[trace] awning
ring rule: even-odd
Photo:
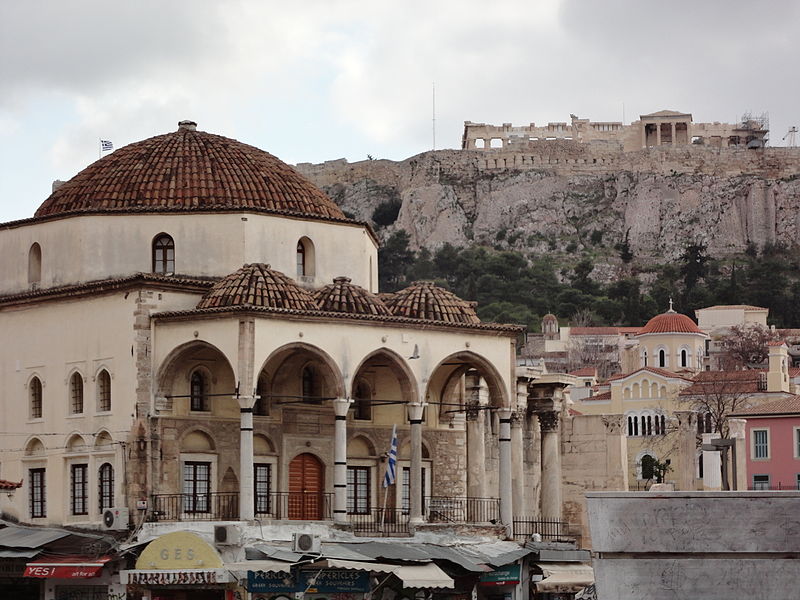
[[[395,573],[400,567],[397,565],[391,565],[379,563],[345,560],[330,558],[318,561],[305,566],[312,568],[330,568],[356,570],[371,572],[386,573]]]
[[[41,549],[26,549],[22,550],[18,549],[14,549],[2,548],[0,551],[0,558],[22,558],[29,559],[34,557],[41,553]]]
[[[91,578],[100,576],[104,565],[113,558],[109,556],[105,556],[94,559],[80,556],[68,556],[66,557],[44,557],[28,563],[23,577],[44,578],[77,579]]]
[[[401,566],[393,573],[403,582],[405,588],[446,588],[450,589],[454,588],[454,580],[433,563],[423,565]]]
[[[280,573],[289,573],[293,564],[286,562],[274,560],[249,560],[233,563],[225,563],[224,568],[230,571],[238,573],[243,573],[246,578],[246,571],[258,571]]]
[[[535,563],[541,569],[545,578],[535,584],[537,591],[551,593],[574,593],[594,583],[594,575],[592,566],[580,563]]]

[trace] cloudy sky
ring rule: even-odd
[[[288,162],[317,162],[344,157],[352,161],[373,157],[401,159],[432,148],[432,84],[436,87],[436,148],[458,148],[464,120],[521,124],[568,120],[570,112],[597,120],[622,120],[628,122],[645,113],[667,108],[691,112],[695,121],[737,121],[745,111],[769,113],[772,145],[779,145],[790,125],[800,125],[799,78],[800,3],[795,0],[748,1],[550,0],[406,0],[402,2],[222,0],[141,0],[120,3],[108,0],[3,0],[0,4],[0,222],[29,217],[49,193],[53,179],[67,179],[98,158],[98,139],[111,140],[116,147],[175,129],[179,119],[197,120],[200,129],[232,137],[268,150]]]

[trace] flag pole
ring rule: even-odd
[[[99,160],[102,156],[102,139],[99,138],[98,141],[98,158]]]

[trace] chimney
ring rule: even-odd
[[[193,121],[189,120],[183,120],[178,122],[179,130],[183,129],[191,131],[196,131],[197,123]]]
[[[60,180],[56,179],[58,180],[54,180],[52,184],[52,188],[51,192],[54,192],[65,183],[67,182]]]

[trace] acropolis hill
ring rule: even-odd
[[[661,110],[627,126],[614,123],[596,123],[574,117],[573,122],[520,128],[466,122],[461,150],[429,151],[402,161],[372,160],[350,163],[342,159],[318,165],[303,163],[297,167],[319,185],[347,212],[368,221],[377,206],[387,202],[401,202],[398,220],[383,232],[401,228],[409,233],[413,247],[434,249],[446,242],[459,246],[480,243],[540,254],[559,254],[571,248],[589,249],[593,231],[602,232],[602,243],[591,245],[600,263],[615,264],[616,254],[612,247],[626,235],[637,260],[645,262],[666,262],[678,257],[688,242],[703,242],[714,257],[744,252],[749,242],[759,246],[772,243],[796,245],[800,231],[800,149],[763,146],[766,130],[758,120],[734,124],[696,124],[688,114]]]

